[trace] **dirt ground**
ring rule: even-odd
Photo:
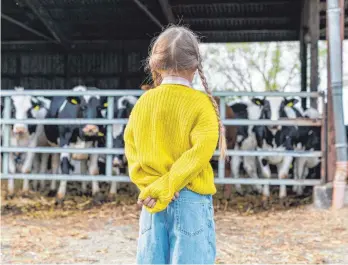
[[[83,198],[67,201],[64,207],[60,209],[54,206],[54,200],[49,200],[43,196],[32,199],[16,198],[12,200],[2,199],[1,240],[1,254],[2,264],[51,263],[70,264],[109,263],[127,264],[135,262],[136,246],[138,230],[137,223],[139,215],[139,209],[132,201],[120,200],[100,206],[90,206],[90,199]],[[217,230],[217,258],[216,263],[224,264],[229,263],[274,263],[301,264],[348,263],[348,208],[338,211],[330,210],[326,211],[313,209],[308,205],[279,209],[272,208],[256,212],[244,205],[240,206],[244,210],[239,212],[238,207],[230,208],[218,203],[215,207],[216,211],[215,215]]]

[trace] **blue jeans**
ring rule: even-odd
[[[215,264],[216,248],[214,213],[211,195],[201,195],[184,188],[180,193],[179,198],[173,202],[163,211],[155,214],[151,214],[144,208],[142,209],[139,227],[140,227],[137,254],[137,264]]]

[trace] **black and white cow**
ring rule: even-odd
[[[242,102],[238,102],[230,105],[235,115],[235,119],[247,119],[254,120],[265,119],[269,119],[271,114],[269,103],[265,98],[260,98],[256,97],[249,100]],[[243,165],[243,167],[249,177],[256,179],[258,178],[258,170],[257,161],[255,156],[232,156],[231,163],[231,172],[233,178],[239,178],[241,162]],[[253,151],[256,150],[257,144],[254,128],[255,126],[249,125],[251,126],[237,126],[237,140],[234,149],[235,150]],[[260,193],[262,189],[261,185],[255,185],[253,189]],[[237,184],[236,187],[237,192],[241,194],[243,193],[241,185]]]
[[[97,147],[98,137],[104,137],[104,133],[101,131],[99,126],[89,124],[85,126],[74,124],[70,125],[45,125],[44,129],[51,146],[58,146],[64,148],[72,147],[79,148]],[[101,117],[101,111],[102,99],[98,96],[69,96],[67,97],[53,97],[52,100],[51,106],[48,113],[48,118],[65,119],[92,118],[97,118]],[[62,152],[60,155],[60,164],[61,173],[64,174],[69,175],[73,168],[71,162],[72,159],[77,160],[81,160],[81,173],[84,174],[88,172],[91,175],[95,175],[99,174],[98,165],[98,155],[78,154],[71,154]],[[67,181],[61,181],[57,195],[57,201],[61,203],[66,193]],[[73,88],[73,91],[87,91],[86,86],[78,86]],[[98,192],[98,190],[94,190],[94,194]],[[92,188],[97,186],[94,183]],[[85,184],[83,184],[83,188],[86,188]]]
[[[298,136],[298,126],[280,126],[276,125],[274,126],[255,126],[254,131],[256,136],[257,146],[257,150],[277,150],[279,151],[292,150],[296,147]],[[271,120],[276,121],[282,118],[296,119],[303,116],[303,110],[299,104],[299,100],[295,98],[271,97],[267,99],[270,107]],[[265,157],[259,156],[258,159],[261,171],[264,178],[271,178],[271,172],[270,165],[275,165],[277,168],[278,179],[284,179],[288,178],[290,168],[292,164],[293,158],[292,156],[269,156]],[[286,185],[281,185],[279,194],[280,198],[286,197]],[[266,198],[270,196],[269,185],[264,185],[263,194]]]
[[[113,117],[116,119],[128,119],[132,110],[138,99],[138,97],[132,96],[123,96],[119,97],[114,97],[114,113]],[[119,149],[123,149],[125,146],[124,139],[124,135],[125,125],[121,124],[114,124],[112,131],[113,144],[113,148]],[[119,175],[123,173],[127,174],[126,169],[127,171],[127,163],[125,155],[114,155],[112,161],[112,173],[115,175]],[[117,182],[112,180],[108,197],[109,200],[114,200],[117,192]],[[100,167],[105,170],[105,156],[100,156],[99,161]],[[103,112],[103,116],[106,117],[106,112]]]
[[[302,126],[298,128],[298,138],[297,145],[296,149],[304,151],[321,151],[321,128],[314,126]],[[320,169],[320,165],[321,159],[318,157],[298,157],[294,159],[294,179],[303,179],[307,178],[311,169],[318,168]],[[316,109],[310,108],[304,111],[303,117],[315,120],[321,118],[319,113]],[[304,190],[304,186],[295,185],[292,190],[298,194],[296,195],[302,195]]]
[[[29,125],[20,123],[20,119],[31,119],[29,118],[44,119],[47,115],[51,101],[42,97],[22,96],[11,96],[12,106],[11,116],[19,121],[13,125],[11,136],[11,146],[24,147],[48,146],[48,142],[43,125]],[[9,173],[13,173],[17,172],[24,173],[36,173],[45,174],[47,169],[49,154],[36,154],[32,152],[26,153],[11,153],[9,161]],[[9,178],[8,185],[9,196],[12,196],[14,192],[14,180]],[[29,190],[29,180],[25,179],[23,183],[23,192],[27,193]],[[19,91],[23,91],[24,87],[15,87],[15,90]],[[43,189],[45,183],[42,179],[41,184],[41,189]],[[34,181],[34,188],[37,189],[37,181]],[[52,164],[52,168],[56,167]]]

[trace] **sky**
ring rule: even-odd
[[[214,62],[212,63],[208,60],[212,60],[209,56],[204,58],[205,69],[207,73],[207,77],[209,85],[217,90],[236,90],[231,87],[225,87],[226,82],[223,74],[215,67]],[[343,96],[344,116],[345,124],[348,125],[348,40],[345,40],[343,44]],[[327,66],[325,60],[321,59],[327,56],[323,56],[320,58],[319,56],[319,91],[326,91],[328,86],[327,81]],[[285,91],[291,92],[296,91],[300,91],[301,87],[300,82],[300,75],[298,75],[289,86],[286,87]],[[294,55],[290,52],[283,52],[282,57],[282,62],[286,64],[287,62],[294,61],[294,57]],[[223,52],[224,48],[220,49],[217,44],[201,44],[200,50],[204,52],[211,45],[215,45],[222,55],[218,58],[224,58]],[[251,78],[253,83],[257,84],[262,81],[261,77],[256,73],[251,72]],[[201,90],[203,89],[199,80],[198,76],[195,76],[194,83],[195,87]],[[279,76],[280,81],[287,79],[286,71]],[[327,42],[322,41],[319,43],[319,47],[325,47]],[[237,57],[233,58],[241,64],[243,63],[242,58]],[[253,89],[259,91],[263,91],[263,87],[262,89]],[[321,107],[321,104],[319,104],[319,111]],[[271,60],[268,64],[272,65]],[[209,65],[210,68],[205,67]],[[244,69],[241,65],[242,71]],[[225,65],[227,63],[224,61]],[[255,46],[252,48],[255,49]],[[295,60],[297,60],[296,56]]]

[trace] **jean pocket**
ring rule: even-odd
[[[176,227],[179,232],[185,235],[192,237],[201,234],[204,230],[205,217],[204,212],[204,203],[198,202],[191,202],[179,199],[179,200],[175,202],[175,219]]]
[[[143,207],[142,212],[141,210],[140,221],[140,230],[141,234],[143,234],[150,230],[151,230],[152,226],[152,214],[150,213]]]

